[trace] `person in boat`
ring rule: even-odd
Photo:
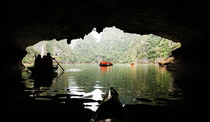
[[[45,68],[48,69],[52,69],[53,67],[53,61],[54,57],[53,59],[50,53],[47,53],[47,55],[43,57],[44,65]]]
[[[110,62],[108,62],[108,65],[110,66],[114,65]]]
[[[34,66],[35,68],[39,69],[44,65],[42,65],[43,63],[43,59],[42,59],[40,54],[38,54],[35,59]]]
[[[107,65],[108,63],[107,62],[103,60],[103,61],[100,62],[100,65],[103,66]]]

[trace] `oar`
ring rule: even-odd
[[[64,70],[63,67],[59,64],[57,60],[54,58],[54,59],[61,68],[64,72]]]

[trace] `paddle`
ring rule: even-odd
[[[64,69],[63,68],[55,58],[53,58],[61,68],[64,72]]]

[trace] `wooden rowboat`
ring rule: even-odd
[[[53,78],[57,76],[58,75],[57,70],[58,70],[58,66],[55,66],[51,68],[43,68],[29,67],[28,68],[31,72],[32,73],[31,76],[33,78]]]

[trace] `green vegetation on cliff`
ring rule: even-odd
[[[121,30],[114,27],[106,28],[99,34],[94,30],[90,33],[83,38],[85,39],[79,39],[73,40],[69,46],[66,42],[66,40],[62,40],[58,41],[54,40],[48,41],[43,41],[31,46],[26,49],[28,53],[23,60],[24,63],[32,63],[34,60],[34,54],[45,54],[49,52],[55,57],[62,62],[69,63],[97,63],[102,60],[106,60],[115,63],[131,63],[129,62],[144,63],[154,62],[158,59],[163,58],[168,58],[173,50],[179,48],[182,44],[173,42],[170,40],[156,36],[152,34],[146,35],[142,35],[126,33]]]

